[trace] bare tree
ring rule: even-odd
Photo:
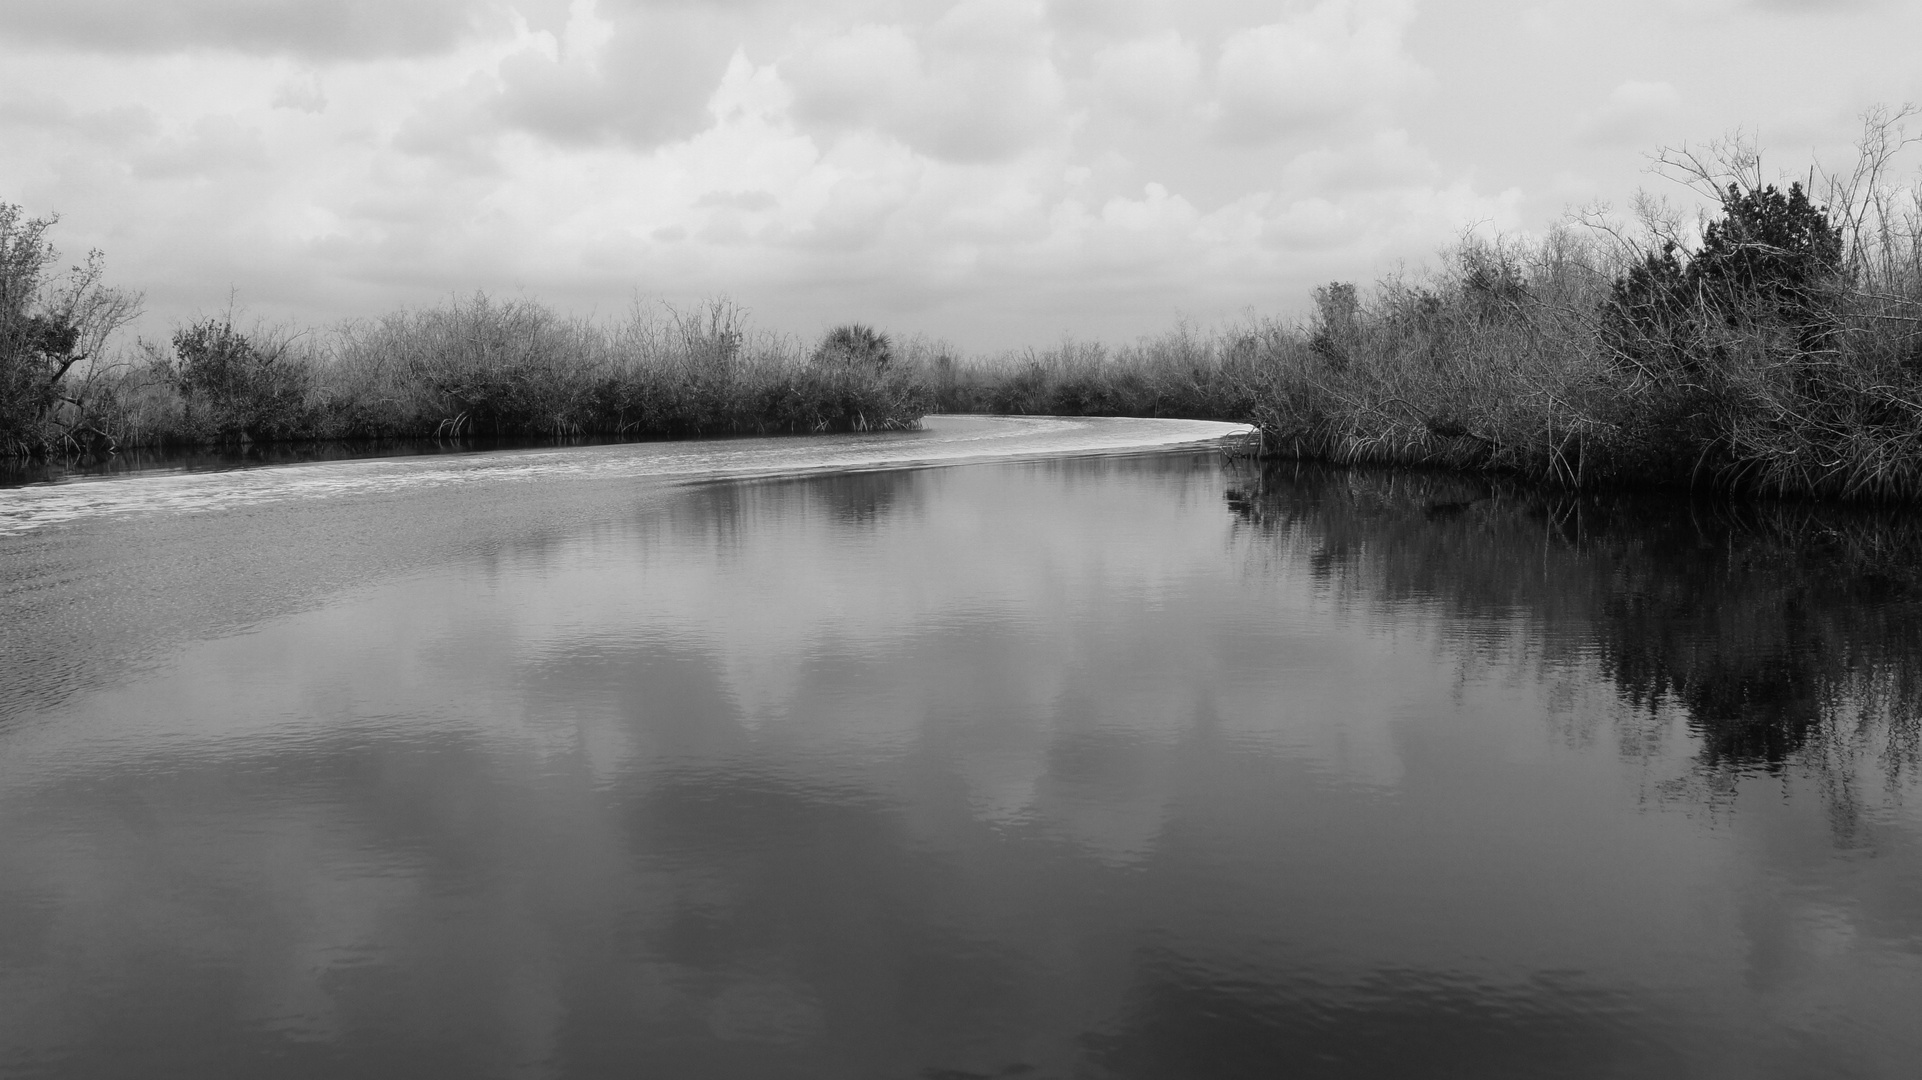
[[[57,271],[58,253],[45,237],[57,218],[28,218],[17,205],[0,203],[0,452],[18,455],[44,453],[59,445],[76,443],[90,428],[86,392],[109,336],[138,315],[140,295],[104,285],[104,258],[98,250],[64,272]]]

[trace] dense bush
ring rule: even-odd
[[[1884,214],[1877,230],[1851,244],[1843,226],[1851,210],[1817,205],[1798,183],[1785,191],[1755,182],[1723,189],[1719,218],[1706,225],[1699,247],[1690,252],[1668,242],[1617,278],[1602,309],[1600,340],[1641,409],[1617,421],[1642,438],[1641,473],[1656,472],[1649,462],[1686,455],[1698,471],[1726,483],[1787,492],[1911,498],[1917,491],[1916,436],[1922,433],[1922,418],[1910,404],[1918,387],[1912,356],[1922,297],[1913,243],[1917,221]]]
[[[829,330],[810,358],[817,366],[830,367],[839,365],[884,370],[893,362],[893,345],[888,336],[862,324],[848,324]]]
[[[174,361],[170,367],[163,360],[159,370],[169,376],[182,401],[182,435],[210,442],[261,441],[299,437],[313,427],[312,407],[307,399],[312,373],[282,342],[266,343],[236,330],[230,318],[203,320],[173,334]]]

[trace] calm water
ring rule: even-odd
[[[1922,521],[1788,508],[1741,511],[1682,501],[1548,498],[1446,478],[1238,467],[1209,450],[1090,456],[1219,434],[1174,423],[939,420],[922,435],[615,447],[143,476],[0,491],[0,1076],[28,1076],[1264,1077],[1911,1077],[1922,1067]]]

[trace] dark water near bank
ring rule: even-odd
[[[1306,1077],[1909,1077],[1922,1061],[1922,520],[1792,508],[1738,510],[1690,501],[1547,497],[1438,477],[1235,467],[1211,452],[1033,458],[1176,441],[1174,434],[1089,423],[1017,430],[998,461],[889,471],[887,460],[964,460],[1001,428],[939,427],[932,440],[738,444],[705,464],[622,447],[444,466],[372,462],[0,493],[0,1076]]]

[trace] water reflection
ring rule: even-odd
[[[182,518],[170,550],[307,536],[303,559],[321,581],[289,605],[217,562],[192,575],[203,609],[254,617],[212,634],[152,627],[144,674],[73,665],[70,691],[18,702],[0,736],[0,1075],[278,1074],[795,1077],[1694,1076],[1903,1075],[1922,998],[1922,828],[1915,808],[1914,614],[1903,592],[1901,523],[1810,515],[1796,521],[1632,500],[1560,502],[1438,478],[1288,471],[1231,473],[1211,455],[1173,454],[700,484],[670,489],[463,487],[405,526],[389,503],[323,520],[283,503]],[[330,586],[333,542],[318,520],[408,528],[424,554],[353,588]],[[86,571],[114,577],[136,524],[116,518],[80,535]],[[65,616],[15,601],[22,634]],[[1821,554],[1795,539],[1813,527],[1840,537]],[[452,537],[493,521],[481,544]]]
[[[1571,495],[1441,475],[1346,472],[1282,466],[1244,477],[1225,497],[1238,516],[1264,537],[1313,536],[1315,573],[1346,594],[1376,604],[1414,598],[1439,604],[1481,640],[1553,665],[1591,655],[1632,709],[1618,717],[1620,748],[1630,755],[1660,753],[1665,707],[1682,712],[1704,775],[1801,766],[1820,770],[1845,790],[1858,767],[1871,768],[1877,784],[1900,790],[1913,782],[1922,746],[1916,708],[1922,663],[1922,518],[1907,510],[1870,510],[1789,503],[1744,504],[1643,495]],[[1504,619],[1523,618],[1531,633],[1520,641],[1508,638]],[[1838,788],[1843,812],[1859,801]]]

